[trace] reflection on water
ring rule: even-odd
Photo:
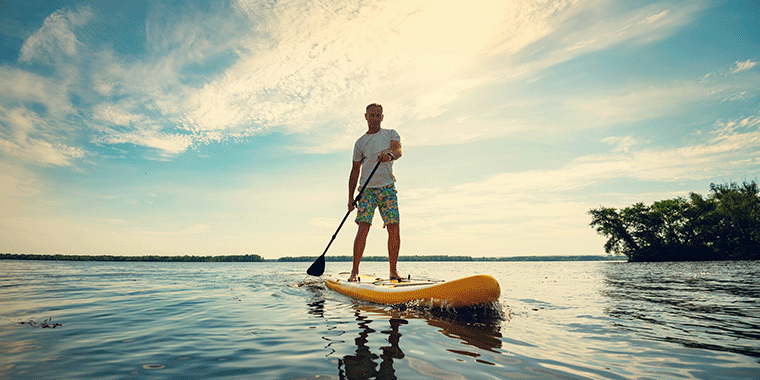
[[[448,337],[461,340],[464,344],[488,351],[494,351],[502,346],[501,323],[506,317],[497,305],[487,305],[480,307],[474,307],[455,310],[448,310],[437,308],[426,310],[426,321],[428,325],[440,328],[440,332]]]
[[[399,326],[408,324],[407,320],[399,318],[390,318],[388,321],[390,326],[390,330],[381,331],[382,334],[387,334],[389,346],[380,347],[381,354],[379,357],[371,351],[367,344],[369,335],[376,332],[376,331],[368,326],[373,321],[360,313],[362,312],[357,308],[355,312],[356,320],[360,329],[359,336],[354,340],[357,348],[355,355],[347,355],[339,360],[339,378],[344,379],[396,379],[395,372],[393,366],[393,359],[400,359],[404,358],[404,354],[399,346],[400,339],[402,334],[399,331]],[[378,370],[376,362],[377,358],[381,360]]]
[[[386,306],[355,302],[350,305],[359,333],[354,339],[355,350],[353,354],[345,355],[338,359],[338,375],[340,379],[397,379],[394,363],[394,359],[404,359],[405,355],[401,344],[403,335],[411,320],[423,320],[427,325],[437,328],[440,333],[449,338],[455,339],[468,346],[493,352],[502,346],[500,329],[501,323],[505,318],[497,304],[452,310],[435,307],[407,306]],[[496,365],[488,361],[479,359],[481,354],[475,349],[447,349],[453,354],[467,356],[482,364]],[[309,314],[326,318],[325,299],[319,299],[308,304]],[[330,349],[329,357],[337,352],[332,345],[348,343],[342,336],[346,332],[342,331],[337,334],[342,339],[336,339],[334,335],[322,337],[329,342],[325,347]],[[375,334],[382,334],[387,345],[382,346],[373,351],[368,344]],[[387,321],[387,328],[377,330],[371,326]],[[317,287],[311,287],[316,292],[322,292]]]
[[[677,343],[687,347],[737,353],[760,358],[760,348],[757,343],[760,336],[760,282],[758,276],[758,262],[736,262],[641,263],[621,263],[605,266],[605,287],[602,293],[610,300],[605,312],[616,319],[615,323],[618,328],[632,332],[647,339]]]

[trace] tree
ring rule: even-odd
[[[592,217],[591,226],[596,227],[597,233],[609,237],[604,247],[606,253],[620,254],[625,255],[631,258],[631,254],[640,249],[630,234],[621,214],[618,213],[616,209],[612,208],[601,207],[598,209],[589,211]]]
[[[734,183],[719,185],[711,184],[711,198],[716,201],[716,247],[732,255],[759,258],[760,248],[760,201],[758,185],[754,182],[749,183],[745,182],[740,186]]]
[[[710,184],[711,194],[706,200],[699,194],[691,193],[689,199],[679,198],[655,202],[650,206],[638,203],[620,210],[602,207],[588,211],[592,218],[590,225],[600,234],[608,238],[604,248],[607,253],[623,254],[631,261],[746,259],[760,259],[760,192],[755,182],[740,185],[734,183],[723,185]]]

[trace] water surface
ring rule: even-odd
[[[389,307],[356,301],[326,289],[319,280],[304,275],[309,263],[155,263],[0,261],[0,379],[80,378],[117,379],[142,377],[161,378],[290,379],[667,379],[757,379],[760,368],[760,262],[725,262],[637,264],[620,262],[456,263],[401,262],[400,270],[418,277],[453,279],[466,274],[487,273],[497,278],[502,288],[501,300],[490,307],[456,311],[414,307]],[[364,272],[386,274],[387,263],[362,263]],[[346,270],[350,264],[327,262],[327,273]]]

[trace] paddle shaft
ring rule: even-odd
[[[352,203],[355,207],[360,200],[370,180],[378,168],[382,161],[378,161],[360,190],[357,196]],[[347,218],[353,210],[349,210],[343,218],[335,233],[333,235],[325,250],[321,256],[324,256],[335,239],[338,233],[342,227]]]

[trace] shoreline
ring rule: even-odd
[[[160,256],[156,255],[140,256],[86,255],[40,254],[21,254],[1,253],[0,260],[74,261],[140,262],[313,262],[317,256],[285,257],[277,259],[265,259],[258,255],[201,256]],[[411,255],[399,257],[399,261],[412,262],[511,262],[534,261],[626,261],[625,256],[599,255],[579,255],[573,256],[565,255],[543,256],[482,257],[430,255],[432,256]],[[352,256],[328,256],[325,261],[336,262],[352,262]],[[367,262],[387,261],[387,256],[366,256],[362,260]]]

